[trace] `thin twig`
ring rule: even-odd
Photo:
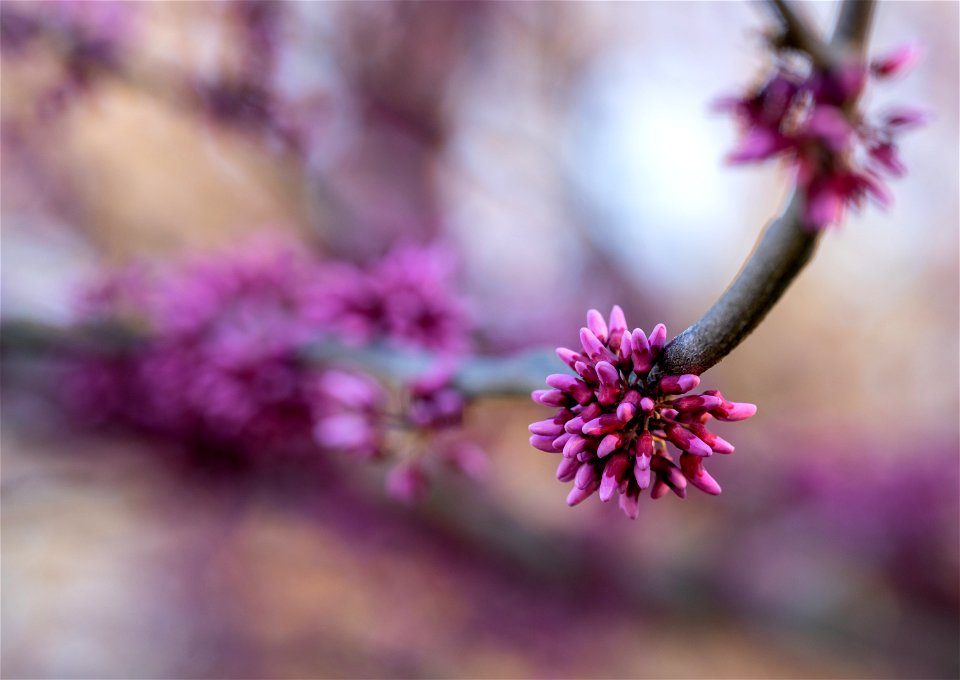
[[[0,357],[6,362],[28,359],[77,355],[114,355],[118,353],[135,351],[149,341],[149,336],[128,327],[106,323],[67,327],[24,319],[9,318],[0,322]],[[505,396],[528,393],[532,390],[544,387],[544,376],[559,369],[556,355],[551,349],[530,349],[512,356],[500,357],[474,355],[465,357],[455,365],[451,379],[454,385],[469,396]],[[331,336],[306,344],[299,353],[305,361],[321,366],[334,365],[363,371],[388,382],[401,383],[407,382],[433,369],[437,362],[437,356],[431,352],[380,345],[356,346],[344,344]]]
[[[786,0],[769,0],[769,4],[775,11],[782,25],[784,32],[780,40],[780,44],[805,52],[811,58],[815,65],[825,69],[830,68],[834,63],[834,59],[829,47],[801,15],[796,12],[792,5]]]
[[[874,0],[845,0],[842,4],[830,43],[830,47],[835,50],[840,50],[862,57],[865,49],[867,37],[871,23],[875,5]]]

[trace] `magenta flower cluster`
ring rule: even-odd
[[[907,170],[897,154],[898,134],[925,123],[926,113],[910,108],[889,110],[876,121],[868,121],[852,103],[862,92],[869,77],[884,79],[905,71],[917,61],[920,51],[911,44],[869,64],[846,63],[831,69],[813,68],[807,75],[785,62],[780,63],[761,86],[743,96],[722,98],[716,105],[719,110],[733,112],[741,125],[742,135],[738,145],[728,158],[731,163],[757,162],[776,157],[786,158],[795,171],[797,184],[806,195],[804,222],[812,230],[841,222],[848,206],[860,208],[867,196],[885,208],[893,200],[883,177],[901,177]]]
[[[68,384],[72,404],[93,419],[127,424],[139,430],[171,438],[190,449],[248,455],[261,455],[279,444],[295,449],[311,426],[309,384],[318,371],[300,360],[298,351],[311,336],[308,299],[303,295],[314,265],[287,246],[259,240],[228,253],[196,261],[166,273],[121,272],[84,294],[80,311],[82,322],[113,322],[136,330],[141,336],[124,352],[82,359]]]
[[[321,302],[317,309],[319,322],[332,329],[342,338],[354,344],[385,343],[400,347],[424,349],[456,355],[470,348],[470,325],[464,301],[449,293],[454,284],[455,258],[447,247],[435,244],[427,247],[401,245],[393,249],[380,259],[365,266],[360,266],[343,262],[326,267],[315,283]]]
[[[648,336],[639,328],[629,331],[621,308],[614,305],[608,323],[597,310],[588,311],[587,326],[580,330],[581,351],[558,347],[557,354],[576,374],[551,374],[546,380],[551,389],[532,392],[534,402],[557,408],[556,416],[531,424],[531,445],[545,452],[563,454],[557,470],[557,479],[574,484],[566,500],[572,507],[597,492],[604,503],[618,495],[620,508],[632,519],[638,516],[640,493],[647,488],[655,500],[670,491],[684,498],[688,482],[708,494],[720,494],[720,486],[703,467],[703,460],[715,453],[730,454],[735,447],[706,428],[710,419],[739,422],[756,414],[754,404],[730,402],[717,390],[684,396],[700,384],[698,375],[667,375],[651,383],[650,374],[666,341],[666,327],[659,323]],[[680,452],[678,461],[668,450],[668,442]]]
[[[482,452],[463,437],[461,427],[466,398],[449,381],[450,373],[432,374],[398,387],[399,404],[390,404],[391,391],[372,377],[307,359],[304,349],[330,335],[344,340],[347,329],[327,321],[329,312],[341,303],[319,284],[344,265],[310,257],[288,244],[260,239],[229,252],[202,259],[159,275],[142,269],[122,271],[84,292],[78,310],[82,324],[115,324],[134,330],[138,338],[121,350],[79,355],[72,363],[65,389],[69,405],[90,423],[122,425],[176,442],[194,455],[264,460],[278,453],[314,455],[318,451],[346,451],[366,460],[401,460],[409,488],[415,475],[424,479],[405,493],[392,472],[388,489],[404,499],[419,498],[426,489],[427,447],[454,468],[477,473],[486,461]],[[444,327],[443,311],[460,305],[449,286],[423,290],[426,299],[418,299],[416,288],[404,291],[406,305],[370,310],[365,322],[381,331],[368,340],[428,345],[433,341],[419,315],[421,308],[435,309],[438,327]],[[423,280],[436,255],[434,249],[406,246],[385,258],[392,268],[414,267],[410,280]],[[385,436],[399,428],[405,438]],[[355,281],[362,269],[351,266]],[[442,345],[453,336],[445,335],[436,343]],[[404,310],[414,316],[404,320]]]

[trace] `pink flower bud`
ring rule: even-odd
[[[667,332],[664,324],[657,324],[654,328],[649,337],[650,353],[656,358],[662,350],[666,342],[666,336]]]
[[[562,482],[568,482],[573,480],[582,464],[582,463],[574,459],[565,457],[558,466],[556,473],[557,479]]]
[[[568,421],[564,424],[564,428],[566,432],[570,433],[577,434],[581,433],[584,422],[582,416],[577,416]]]
[[[634,474],[637,484],[641,490],[649,487],[651,482],[651,471],[650,466],[651,460],[650,456],[644,455],[637,456],[634,468]]]
[[[616,414],[618,419],[622,422],[625,423],[629,422],[636,415],[637,409],[635,405],[629,402],[624,401],[618,405]]]
[[[697,488],[711,495],[719,495],[721,492],[721,487],[712,476],[704,470],[701,458],[685,453],[680,455],[680,466],[685,477]]]
[[[662,456],[655,456],[651,462],[651,469],[656,475],[657,481],[661,481],[667,485],[675,494],[681,498],[685,498],[687,481],[681,470],[676,464]],[[654,487],[657,486],[655,482]]]
[[[709,395],[692,395],[673,400],[669,402],[672,408],[680,412],[701,411],[707,411],[718,407],[722,404],[722,400],[718,397]]]
[[[590,309],[587,314],[587,327],[601,343],[605,343],[608,337],[608,330],[606,322],[600,312],[595,309]]]
[[[575,435],[569,439],[563,448],[563,455],[567,458],[575,458],[580,453],[586,449],[590,443],[589,440],[579,435]]]
[[[610,352],[589,328],[581,328],[580,333],[580,340],[585,352],[592,361],[609,360],[613,358]]]
[[[583,465],[578,470],[574,481],[576,486],[581,489],[585,489],[598,480],[597,472],[593,465]]]
[[[667,437],[674,445],[683,450],[698,456],[710,456],[713,452],[711,448],[703,441],[698,437],[685,429],[681,426],[670,423],[666,425],[665,430]]]
[[[884,78],[908,71],[922,58],[924,50],[920,45],[915,43],[909,43],[899,47],[891,52],[871,62],[871,72],[878,77]]]
[[[700,382],[700,378],[692,374],[685,374],[681,375],[669,375],[660,380],[660,390],[665,394],[671,395],[674,394],[682,394],[696,388]]]
[[[634,494],[624,493],[619,498],[619,507],[629,519],[636,519],[639,514],[639,494]]]
[[[701,379],[693,374],[665,376],[654,386],[646,381],[657,354],[666,346],[666,328],[659,323],[648,338],[640,328],[629,333],[620,307],[613,307],[608,324],[592,309],[586,327],[580,330],[585,354],[559,348],[558,354],[578,375],[552,374],[546,378],[551,389],[533,392],[534,401],[556,407],[555,416],[529,425],[533,447],[564,455],[556,474],[559,480],[575,483],[566,500],[574,506],[598,490],[603,503],[619,495],[621,508],[628,517],[637,517],[640,492],[647,488],[652,498],[659,498],[671,489],[678,497],[685,498],[688,482],[708,493],[718,493],[719,487],[697,461],[714,453],[732,453],[733,446],[707,429],[705,425],[711,417],[727,420],[747,418],[756,411],[754,405],[729,402],[716,390],[682,396],[699,385]],[[846,131],[827,111],[814,120],[808,132],[822,137]],[[874,190],[867,180],[855,175],[848,175],[859,197]],[[673,461],[669,447],[679,448],[682,467]]]
[[[624,313],[620,306],[613,305],[609,318],[609,344],[612,349],[619,350],[622,339],[627,330],[627,325]]]
[[[599,488],[601,501],[606,502],[610,500],[617,489],[621,479],[629,467],[630,462],[628,458],[625,454],[616,454],[609,459],[604,468],[601,479],[601,483]]]
[[[553,443],[556,437],[539,435],[532,435],[529,439],[531,445],[540,450],[549,453],[556,453]]]
[[[620,359],[619,365],[625,362],[632,362],[632,357],[633,345],[631,333],[624,332],[620,337],[620,341],[618,355]]]
[[[584,357],[579,353],[564,347],[559,347],[555,350],[558,357],[567,365],[571,368],[573,368],[577,361],[581,361]]]
[[[717,435],[711,432],[702,423],[695,423],[688,426],[691,431],[708,445],[715,453],[726,454],[734,453],[734,446]]]
[[[788,148],[790,144],[788,140],[777,131],[769,128],[756,127],[750,129],[739,142],[737,147],[727,155],[726,162],[733,165],[761,161],[772,157]]]
[[[597,417],[602,414],[602,408],[599,403],[593,402],[583,407],[583,408],[579,415],[584,421],[589,421]]]
[[[720,407],[716,407],[709,412],[718,420],[732,422],[744,420],[753,416],[757,411],[756,405],[749,403],[741,403],[731,402],[725,399],[717,392],[717,396],[724,400]]]
[[[663,480],[658,477],[654,481],[650,491],[650,497],[655,500],[660,498],[666,494],[670,489],[670,488]]]
[[[584,424],[583,429],[583,434],[591,436],[599,436],[620,430],[622,425],[621,421],[613,414],[604,414]]]
[[[618,385],[622,383],[619,371],[610,363],[606,361],[599,361],[596,365],[596,371],[602,385]]]
[[[580,503],[599,489],[600,481],[595,479],[587,488],[582,489],[576,486],[573,487],[567,497],[567,502],[568,506],[572,507]]]
[[[910,108],[902,108],[888,112],[883,119],[883,127],[890,131],[903,132],[925,124],[929,122],[931,117],[929,112],[918,109]]]
[[[528,426],[528,430],[535,435],[551,436],[554,437],[559,436],[564,430],[563,424],[558,423],[553,419],[549,419],[536,422]]]
[[[867,150],[871,157],[876,161],[888,172],[895,177],[899,177],[906,174],[906,167],[899,158],[896,147],[890,142],[876,145]]]
[[[649,460],[654,454],[654,443],[652,435],[649,431],[643,431],[637,439],[635,450],[637,456],[645,457]]]
[[[593,398],[593,392],[585,383],[570,375],[564,374],[552,374],[547,377],[546,383],[552,387],[570,395],[580,404],[586,404]]]
[[[573,400],[569,396],[558,390],[535,390],[531,395],[534,401],[543,405],[556,407],[572,405]]]
[[[597,449],[597,455],[599,458],[603,458],[619,448],[623,442],[623,438],[621,434],[617,433],[612,433],[605,436],[601,441]]]
[[[574,369],[583,379],[587,385],[595,386],[599,384],[599,378],[593,365],[582,362],[577,362],[574,367]]]

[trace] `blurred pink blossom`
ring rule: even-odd
[[[425,246],[403,245],[397,246],[380,259],[364,267],[343,263],[332,263],[324,269],[315,285],[319,291],[315,298],[318,304],[314,310],[317,320],[352,344],[383,343],[400,347],[424,349],[449,354],[459,354],[469,349],[471,327],[464,302],[455,292],[455,257],[447,247],[435,244]]]
[[[482,478],[488,471],[488,459],[482,449],[467,436],[462,427],[467,398],[451,384],[452,366],[443,362],[430,371],[400,386],[392,395],[371,378],[362,374],[336,370],[328,371],[319,381],[321,398],[316,401],[317,424],[314,429],[315,440],[321,448],[339,450],[366,458],[380,458],[393,461],[393,466],[386,480],[386,491],[398,499],[408,502],[419,500],[426,495],[431,479],[442,466],[474,479]]]
[[[862,92],[869,76],[885,78],[906,70],[920,57],[917,46],[907,46],[872,62],[871,66],[849,62],[829,71],[814,69],[806,76],[787,63],[780,63],[769,78],[758,88],[742,96],[722,98],[715,108],[733,113],[742,127],[741,140],[727,158],[732,163],[757,162],[780,156],[786,158],[795,170],[798,185],[806,194],[804,221],[809,228],[817,229],[841,222],[848,206],[860,207],[868,196],[885,208],[893,200],[882,176],[900,177],[907,170],[899,158],[896,144],[899,133],[925,122],[926,115],[919,110],[907,109],[886,116],[876,123],[869,122],[849,104]]]

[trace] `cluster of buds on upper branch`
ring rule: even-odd
[[[806,197],[804,221],[808,228],[818,229],[841,222],[848,206],[860,207],[867,196],[885,207],[893,200],[882,176],[901,177],[907,171],[897,153],[896,138],[902,132],[922,124],[926,119],[926,113],[915,109],[888,110],[878,121],[868,121],[855,105],[870,76],[883,79],[905,71],[917,61],[920,50],[911,44],[868,64],[850,60],[827,68],[813,65],[805,72],[785,59],[778,59],[778,65],[759,87],[742,96],[721,98],[715,105],[718,110],[733,112],[742,127],[741,141],[728,158],[731,163],[757,162],[776,157],[786,158],[795,170],[797,184]]]
[[[716,390],[682,397],[700,384],[698,375],[669,375],[653,382],[648,379],[667,338],[665,325],[657,325],[648,337],[639,327],[629,333],[622,309],[614,305],[608,323],[596,309],[587,314],[587,326],[579,331],[583,352],[558,347],[557,354],[577,375],[553,374],[546,379],[552,389],[533,392],[535,402],[560,409],[553,418],[530,424],[531,444],[542,451],[563,454],[556,474],[560,481],[575,483],[566,501],[574,506],[596,492],[605,503],[618,494],[620,507],[629,518],[637,517],[640,492],[648,488],[654,500],[670,490],[685,498],[687,481],[708,494],[720,494],[720,485],[703,469],[703,460],[715,453],[732,454],[734,447],[705,427],[711,418],[733,422],[751,417],[757,411],[753,404],[729,402]],[[681,452],[676,462],[668,449],[668,442]]]

